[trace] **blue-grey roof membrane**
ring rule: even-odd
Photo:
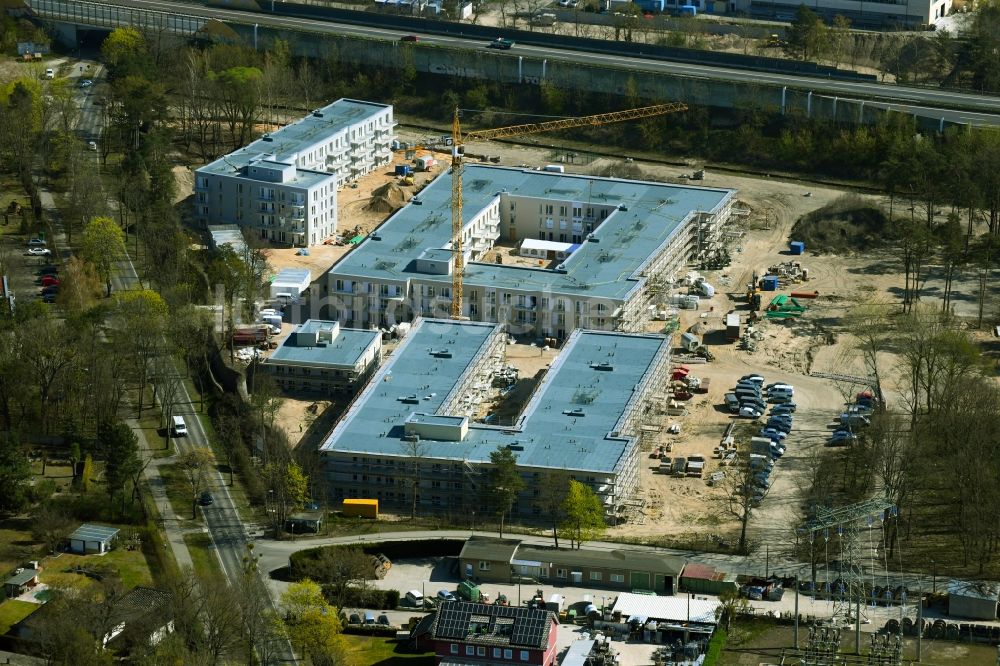
[[[472,422],[463,442],[423,440],[423,457],[484,463],[498,446],[516,445],[514,452],[522,466],[612,472],[632,440],[613,434],[644,377],[670,345],[664,336],[577,330],[570,337],[526,407],[516,427],[494,427]],[[383,456],[405,456],[403,436],[406,419],[414,412],[436,413],[475,357],[481,353],[496,324],[430,319],[422,319],[378,372],[322,446],[320,450]],[[447,348],[451,356],[431,353]],[[405,399],[415,395],[419,401],[418,406]]]
[[[298,152],[315,144],[324,138],[384,110],[388,105],[370,102],[341,98],[318,110],[322,118],[312,113],[257,140],[207,165],[203,169],[222,174],[234,174],[251,161],[265,155],[273,155],[273,161],[281,163],[293,163]],[[302,169],[297,169],[295,183],[305,187],[331,176],[327,173]]]
[[[320,320],[308,320],[298,326],[270,356],[267,362],[307,363],[322,366],[337,366],[352,367],[381,333],[380,331],[340,328],[336,339],[324,346],[296,346],[296,332],[315,332],[331,328],[336,322]]]
[[[288,268],[283,269],[272,278],[271,283],[274,284],[278,283],[299,284],[304,282],[311,281],[311,273],[309,269]]]
[[[467,263],[463,279],[465,285],[540,291],[587,297],[623,299],[640,284],[635,276],[660,246],[669,240],[692,211],[711,212],[734,195],[734,190],[679,186],[652,182],[613,179],[467,164],[463,168],[463,218],[466,224],[504,190],[514,195],[605,206],[623,206],[626,210],[615,211],[592,233],[598,242],[584,242],[563,264],[565,271],[474,262]],[[451,236],[451,173],[445,172],[419,193],[420,205],[409,204],[395,213],[370,237],[330,269],[333,274],[385,280],[403,280],[417,277],[450,282],[451,278],[417,273],[414,260],[426,249],[447,247]]]

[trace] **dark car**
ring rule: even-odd
[[[200,494],[198,500],[198,504],[202,506],[211,506],[214,502],[214,498],[209,491],[205,491]]]
[[[58,266],[53,264],[43,266],[43,267],[39,269],[38,274],[42,276],[49,275],[57,275],[59,271]]]
[[[41,296],[53,295],[57,295],[59,292],[59,285],[49,285],[44,287],[41,291]]]
[[[415,42],[419,41],[419,37],[416,35],[406,35],[402,37],[401,36],[400,41],[409,42]]]

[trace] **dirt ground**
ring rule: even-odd
[[[810,280],[793,288],[819,292],[818,298],[802,302],[810,308],[800,320],[762,322],[756,326],[762,336],[754,353],[740,350],[721,335],[725,313],[736,309],[746,323],[744,288],[755,272],[762,275],[769,266],[794,259],[787,254],[790,229],[798,218],[850,192],[846,189],[708,170],[703,181],[689,183],[685,178],[699,165],[669,166],[575,152],[570,164],[566,151],[535,139],[528,145],[489,144],[488,153],[501,156],[501,165],[539,166],[563,160],[568,173],[598,174],[609,168],[638,170],[638,177],[680,184],[737,189],[741,207],[751,210],[748,216],[734,218],[731,243],[732,265],[721,271],[700,271],[717,290],[713,298],[702,300],[698,311],[680,311],[682,331],[700,322],[710,329],[703,339],[717,359],[707,364],[689,366],[693,375],[711,379],[710,390],[691,399],[683,416],[650,418],[646,424],[661,426],[661,432],[645,446],[672,445],[671,456],[703,455],[710,460],[703,479],[667,477],[653,472],[659,462],[645,457],[640,484],[645,507],[626,524],[610,530],[615,537],[732,536],[737,525],[718,502],[723,490],[709,487],[705,479],[720,466],[711,456],[732,418],[720,404],[739,376],[753,372],[764,375],[766,382],[782,381],[794,385],[798,409],[786,454],[777,462],[772,489],[750,524],[754,538],[764,538],[771,544],[792,543],[794,526],[799,523],[800,491],[848,395],[857,388],[814,376],[810,373],[865,374],[848,336],[839,327],[848,306],[865,299],[888,301],[896,299],[902,281],[894,261],[884,253],[840,256],[808,253],[795,259],[810,271]],[[394,179],[389,168],[362,180],[357,187],[341,191],[341,229],[369,233],[389,215],[365,210],[372,189]],[[530,378],[550,363],[555,353],[527,345],[509,345],[508,361],[519,368],[521,379]],[[276,271],[284,261],[311,262],[316,277],[349,249],[327,245],[302,258],[291,256],[295,251],[275,250],[270,255]],[[303,411],[312,401],[288,402],[281,412],[292,439],[297,440]],[[958,314],[970,315],[975,309],[972,281],[959,282]],[[426,132],[400,129],[400,140],[418,142]],[[935,303],[936,278],[932,275],[926,291]],[[676,422],[682,427],[679,435],[668,435],[665,427]],[[663,330],[663,322],[652,322],[649,331]],[[418,187],[431,176],[418,174]],[[886,386],[891,396],[893,377],[887,377]],[[470,152],[485,151],[483,146],[470,146]]]

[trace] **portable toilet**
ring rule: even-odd
[[[798,241],[793,241],[789,243],[790,251],[791,255],[800,255],[804,254],[805,246],[804,242]]]
[[[688,352],[694,352],[701,344],[701,343],[697,336],[691,333],[683,333],[681,337],[681,347]]]

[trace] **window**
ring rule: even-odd
[[[503,651],[499,648],[493,648],[493,652],[492,656],[496,659],[501,658],[502,652]]]
[[[477,656],[486,656],[486,648],[482,646],[478,646],[480,647],[477,647]]]
[[[526,650],[521,650],[520,653],[520,661],[527,662],[529,659],[529,652]]]
[[[475,656],[475,646],[468,645],[467,647],[466,645],[466,655],[469,656]]]
[[[590,574],[590,580],[595,581],[601,581],[602,579],[602,572],[596,571],[591,571]]]
[[[624,574],[610,574],[610,581],[614,583],[624,583]]]
[[[560,578],[566,578],[567,576],[567,570],[562,568],[558,568],[557,571],[557,577]]]
[[[491,566],[489,561],[479,561],[479,570],[482,571],[489,571]]]
[[[504,659],[510,660],[513,658],[513,654],[511,649],[504,649],[503,653],[504,655]]]
[[[451,654],[458,654],[459,652],[459,648],[458,644],[451,644],[450,646],[450,650]]]

